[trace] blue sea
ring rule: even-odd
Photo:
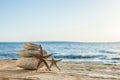
[[[110,64],[120,64],[120,44],[119,42],[111,43],[93,43],[77,42],[35,42],[33,43],[40,44],[41,44],[44,50],[45,50],[49,53],[47,54],[53,53],[55,58],[58,59],[62,59],[63,62],[84,62],[93,63]],[[0,60],[15,60],[20,58],[19,54],[18,53],[19,51],[24,49],[23,46],[26,42],[0,42]]]

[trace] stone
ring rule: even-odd
[[[25,57],[21,58],[16,61],[16,65],[21,68],[29,70],[36,70],[38,62],[38,61],[39,60],[34,57],[23,58]],[[42,67],[43,67],[43,63],[41,63],[39,67],[39,68]]]
[[[36,50],[40,49],[40,45],[35,44],[31,43],[26,43],[24,46],[25,49],[30,50]]]
[[[32,55],[36,54],[40,54],[40,50],[21,50],[20,52],[19,50],[19,55],[22,57],[34,57]],[[47,55],[47,51],[43,50],[43,55]]]

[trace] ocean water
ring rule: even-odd
[[[45,50],[49,53],[47,54],[53,53],[55,58],[58,59],[62,59],[62,61],[77,62],[85,62],[94,63],[111,64],[120,64],[120,43],[116,42],[117,43],[91,43],[75,42],[35,42],[33,43],[40,44],[41,44],[44,50]],[[23,46],[26,43],[24,42],[1,42],[0,45],[0,60],[11,60],[18,59],[21,57],[18,54],[19,51],[23,49],[24,49]]]

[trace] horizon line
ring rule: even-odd
[[[27,43],[32,42],[30,43],[34,42],[32,43],[43,42],[69,42],[82,43],[120,43],[120,41],[107,41],[109,42],[105,41],[0,41],[0,43]]]

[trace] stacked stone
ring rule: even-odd
[[[16,65],[19,67],[23,68],[24,69],[36,69],[37,68],[38,60],[39,59],[37,59],[33,56],[31,55],[36,54],[40,54],[40,52],[39,45],[34,44],[30,43],[28,43],[24,45],[24,50],[19,51],[19,55],[22,57],[16,61]],[[46,55],[47,55],[47,53],[44,49],[43,51],[43,54]],[[42,64],[38,67],[42,67],[43,66],[43,62]]]

